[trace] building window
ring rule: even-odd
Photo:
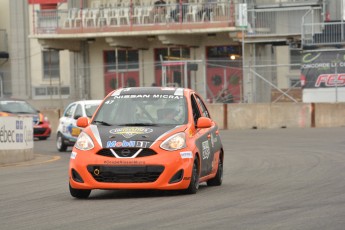
[[[122,50],[118,50],[118,61],[117,59],[118,65],[118,69],[121,70],[128,70],[139,69],[139,54],[138,50],[120,49]],[[105,72],[112,72],[116,71],[116,51],[114,50],[108,50],[104,51],[104,56]]]
[[[290,61],[291,67],[290,65],[290,70],[300,70],[301,56],[301,51],[296,49],[290,49]]]
[[[155,63],[160,63],[155,66],[156,69],[161,69],[161,64],[160,64],[162,60],[165,61],[175,61],[179,60],[190,59],[190,48],[186,47],[173,47],[171,48],[163,48],[159,48],[155,49],[154,54]]]
[[[237,67],[241,65],[242,58],[241,55],[241,47],[239,46],[215,46],[213,47],[207,47],[206,50],[206,55],[209,69],[210,68],[217,68],[220,66],[228,66]]]
[[[58,78],[60,77],[60,68],[59,51],[53,50],[49,50],[47,51],[43,51],[43,64],[44,74],[43,78],[45,79]]]

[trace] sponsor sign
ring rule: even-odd
[[[32,117],[21,117],[10,116],[6,117],[0,117],[0,150],[21,149],[26,149],[33,148],[33,128]]]
[[[310,52],[306,53],[302,56],[301,77],[301,84],[303,88],[324,88],[345,87],[345,51],[322,51],[320,52]]]

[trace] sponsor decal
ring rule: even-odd
[[[145,165],[145,161],[135,160],[130,161],[128,160],[106,160],[105,159],[104,164],[113,165]]]
[[[212,132],[211,137],[211,141],[212,149],[215,145],[216,142],[217,144],[218,138],[217,140],[217,136],[215,136]]]
[[[340,86],[344,86],[345,84],[345,74],[343,73],[341,74],[325,74],[319,75],[315,83],[315,87],[319,87],[323,84],[328,87]]]
[[[139,94],[135,95],[116,95],[115,94],[114,99],[128,99],[145,98],[153,98],[158,99],[156,98],[171,99],[182,99],[183,97],[182,95],[178,95],[160,94],[152,94],[154,95],[148,94],[146,94],[142,95]],[[111,104],[115,101],[113,100],[109,100],[104,103],[106,104]]]
[[[208,141],[204,141],[203,143],[202,141],[202,156],[203,160],[208,159],[210,155],[210,149]]]
[[[135,141],[129,141],[123,140],[125,141],[107,141],[106,146],[107,148],[120,147],[135,147]]]
[[[192,178],[190,177],[184,177],[183,180],[190,180]]]
[[[122,128],[119,128],[113,129],[109,131],[112,135],[113,134],[121,135],[126,138],[130,138],[136,135],[141,134],[147,134],[153,132],[153,129],[149,128],[139,127],[126,127]]]
[[[132,147],[143,148],[147,148],[150,144],[150,142],[144,141],[128,141],[125,140],[121,141],[107,141],[106,146],[106,148],[124,147]]]
[[[193,158],[193,155],[191,151],[188,151],[184,152],[180,152],[180,155],[182,159],[191,158]]]
[[[70,156],[71,159],[76,159],[77,153],[76,152],[72,152]]]

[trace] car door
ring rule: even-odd
[[[76,125],[78,117],[79,118],[85,116],[84,114],[85,114],[83,107],[81,104],[77,103],[71,121],[70,125],[71,135],[74,137],[78,137],[82,129]]]
[[[208,132],[207,136],[208,146],[207,145],[205,141],[204,146],[204,148],[209,147],[210,153],[205,163],[205,173],[206,175],[210,173],[215,166],[214,164],[216,163],[214,158],[215,154],[221,150],[221,144],[219,136],[219,131],[218,127],[215,122],[212,121],[212,126],[208,129],[207,134]],[[211,117],[207,108],[204,102],[200,96],[196,94],[195,95],[196,101],[200,109],[201,115],[203,116],[211,119]]]
[[[216,123],[212,121],[212,125],[210,129],[210,133],[211,137],[210,136],[211,145],[211,149],[213,154],[219,152],[221,149],[222,144],[221,143],[219,136],[219,129]],[[204,102],[200,96],[199,95],[195,95],[196,98],[199,105],[201,109],[202,115],[211,119],[211,117],[207,108]]]
[[[201,159],[200,174],[201,177],[208,175],[212,168],[212,164],[213,156],[211,146],[211,141],[210,128],[198,128],[196,127],[196,133],[197,139],[196,137],[195,143],[199,151]],[[195,94],[191,94],[191,102],[193,115],[194,125],[196,126],[197,122],[198,119],[202,116],[203,116],[202,112],[195,96]]]
[[[74,123],[73,120],[74,112],[77,106],[76,103],[72,103],[66,108],[64,113],[62,117],[60,119],[59,127],[59,131],[66,137],[72,137],[72,124]]]

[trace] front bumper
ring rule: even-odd
[[[189,187],[192,171],[194,154],[189,150],[186,149],[173,152],[169,152],[161,149],[154,150],[158,154],[145,157],[127,158],[118,158],[98,155],[91,151],[81,151],[74,148],[71,155],[69,171],[69,180],[72,187],[76,189],[149,189],[176,190],[185,189]]]
[[[47,138],[50,137],[51,133],[51,128],[49,124],[44,123],[42,124],[36,125],[33,127],[34,131],[34,137],[43,137]]]

